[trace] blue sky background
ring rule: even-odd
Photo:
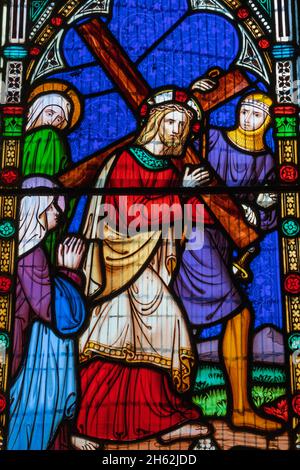
[[[188,15],[188,1],[182,0],[114,0],[112,20],[108,24],[111,31],[152,88],[171,84],[186,87],[198,77],[206,73],[209,68],[218,66],[226,70],[234,63],[239,51],[239,37],[236,27],[230,20],[217,14],[198,12]],[[68,67],[62,72],[51,75],[51,78],[58,78],[66,80],[75,86],[82,96],[84,104],[84,111],[80,124],[68,137],[72,159],[75,163],[98,151],[136,129],[136,119],[83,42],[72,26],[65,35],[63,43],[63,51]],[[266,236],[261,245],[261,253],[253,262],[254,282],[246,289],[256,312],[256,326],[270,322],[282,327],[280,288],[278,266],[278,241],[277,232]],[[227,128],[234,126],[236,108],[239,96],[210,114],[208,125]],[[80,224],[86,200],[82,197],[71,226],[71,231],[77,231]],[[254,86],[266,91],[265,86],[256,75],[248,74]],[[219,327],[203,331],[203,337],[212,336],[219,333]],[[270,131],[267,139],[269,146],[273,147],[272,134]]]

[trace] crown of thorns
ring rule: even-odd
[[[140,108],[140,117],[145,118],[150,114],[151,110],[159,107],[165,105],[178,105],[182,107],[188,111],[192,113],[192,116],[195,120],[192,126],[192,131],[195,133],[199,132],[201,128],[202,111],[200,106],[198,102],[184,90],[176,88],[171,88],[167,89],[161,90],[156,93],[152,95],[144,102]]]

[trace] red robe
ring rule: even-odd
[[[96,357],[83,365],[80,373],[81,393],[81,401],[77,421],[77,429],[80,434],[96,439],[119,441],[133,441],[147,438],[180,426],[189,421],[199,419],[200,415],[199,410],[186,401],[183,396],[174,391],[169,375],[165,370],[145,365],[128,365],[124,362],[116,361]],[[141,161],[130,151],[124,150],[117,159],[105,187],[111,188],[134,187],[132,188],[149,187],[170,188],[179,186],[181,178],[179,173],[169,160],[164,159],[164,167],[157,169],[151,169],[146,166],[160,164],[159,159],[150,155],[147,161]],[[149,189],[149,195],[128,195],[127,206],[134,203],[145,204],[150,211],[152,204],[180,204],[179,195],[152,195]],[[117,211],[118,217],[119,229],[125,229],[124,207],[119,204],[119,196],[110,195],[105,198],[107,203],[113,204]],[[175,212],[173,218],[181,217],[181,211]],[[148,226],[150,221],[144,219],[141,225]]]

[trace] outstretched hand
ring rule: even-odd
[[[210,78],[201,78],[203,79],[199,79],[194,82],[191,87],[192,90],[198,90],[201,92],[206,92],[210,91],[217,86],[217,82],[214,80]]]
[[[80,238],[72,236],[74,237],[67,237],[64,242],[59,244],[58,251],[58,258],[57,260],[58,266],[63,267],[70,269],[75,270],[79,269],[85,250],[85,244]]]

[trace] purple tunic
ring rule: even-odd
[[[23,358],[26,344],[29,340],[28,331],[34,320],[38,319],[48,324],[52,322],[52,308],[51,304],[52,294],[51,280],[49,272],[49,265],[45,254],[42,248],[39,246],[18,260],[16,295],[16,307],[14,325],[13,352],[12,365],[12,376],[15,377]],[[81,280],[76,273],[68,270],[62,270],[65,274],[78,284]]]
[[[242,300],[231,270],[231,248],[228,240],[216,225],[206,225],[204,231],[204,244],[201,249],[192,251],[184,250],[179,271],[174,283],[174,289],[186,309],[190,322],[194,325],[199,325],[207,326],[220,321],[224,318],[241,308]],[[209,144],[208,161],[227,186],[252,186],[256,184],[266,182],[274,178],[274,161],[271,153],[261,153],[256,155],[240,150],[226,140],[220,130],[212,129],[209,134]],[[276,217],[275,210],[263,211],[259,209],[260,227],[264,230],[273,228],[276,224]],[[254,196],[246,194],[237,196],[241,203],[250,203]]]
[[[233,143],[226,139],[221,131],[216,129],[212,129],[209,134],[208,151],[208,161],[227,186],[231,187],[238,186],[252,187],[258,184],[264,184],[275,180],[274,160],[273,156],[268,152],[264,152],[255,154],[238,149]],[[260,221],[260,228],[263,230],[269,230],[275,227],[276,223],[276,210],[258,210]],[[253,202],[254,196],[248,193],[237,195],[241,203],[247,204]]]

